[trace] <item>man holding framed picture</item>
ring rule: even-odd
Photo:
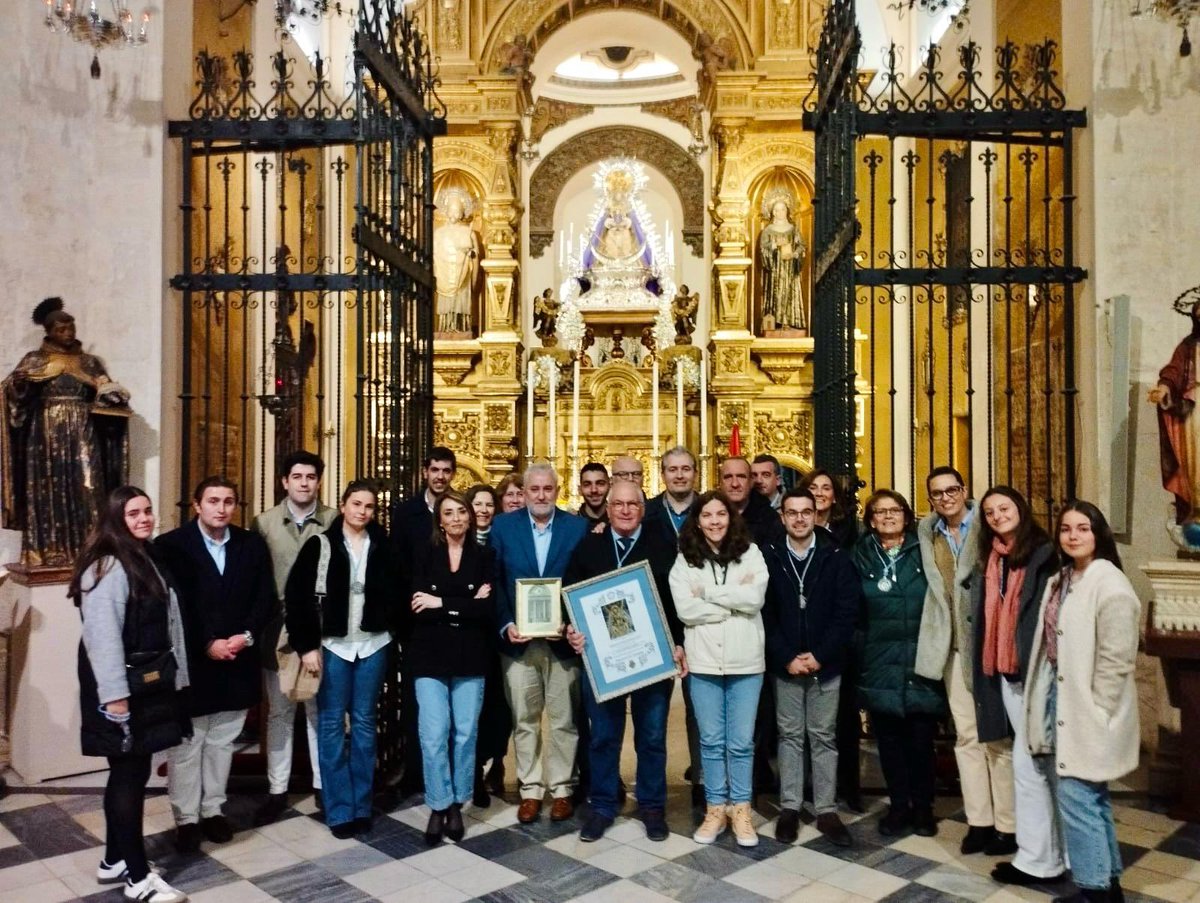
[[[591,680],[585,680],[582,693],[590,723],[589,761],[591,815],[579,834],[584,843],[599,840],[616,819],[620,790],[620,757],[625,728],[627,699],[632,713],[637,764],[636,788],[640,813],[649,840],[665,841],[669,835],[664,816],[666,797],[666,726],[674,681],[662,679],[606,701],[598,701]],[[637,562],[649,563],[671,637],[673,659],[681,674],[686,674],[682,625],[676,616],[669,586],[669,574],[676,557],[675,544],[666,542],[657,532],[641,529],[646,506],[644,494],[635,482],[625,480],[613,482],[608,499],[609,530],[586,535],[572,554],[564,579],[568,585],[595,579]],[[602,608],[603,622],[610,638],[620,639],[635,631],[635,617],[626,599],[615,599]],[[567,628],[567,638],[575,652],[583,654],[588,636],[573,626]]]
[[[502,668],[506,695],[513,713],[515,759],[521,798],[517,819],[525,825],[539,819],[548,785],[553,798],[551,820],[560,822],[573,816],[574,767],[578,741],[575,713],[579,703],[580,662],[559,633],[538,632],[538,636],[522,633],[518,626],[539,623],[530,619],[527,605],[552,594],[553,601],[546,612],[556,626],[561,616],[558,579],[563,576],[572,552],[589,528],[590,522],[557,507],[558,476],[549,462],[531,464],[524,476],[526,508],[495,517],[489,538],[495,555],[495,595],[501,635]],[[548,716],[547,759],[544,773],[542,769],[542,712]]]

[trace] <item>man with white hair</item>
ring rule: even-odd
[[[541,461],[530,466],[523,477],[527,509],[497,516],[489,536],[496,562],[494,585],[501,636],[502,667],[506,692],[514,720],[514,751],[521,798],[517,819],[525,825],[539,819],[547,788],[553,797],[551,820],[562,821],[573,816],[574,768],[578,743],[576,720],[580,688],[580,661],[564,638],[532,639],[518,633],[515,613],[516,581],[527,578],[563,578],[572,553],[591,525],[588,521],[556,506],[559,478],[551,465]],[[545,771],[542,762],[542,720],[544,711],[548,722]]]

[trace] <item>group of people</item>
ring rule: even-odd
[[[109,757],[107,849],[97,879],[125,883],[128,899],[167,903],[185,899],[146,862],[140,819],[152,753],[169,749],[169,791],[181,852],[233,836],[222,811],[234,742],[266,685],[269,795],[255,819],[265,825],[287,810],[296,708],[272,673],[280,629],[320,690],[305,706],[314,788],[332,834],[344,839],[371,831],[377,700],[400,652],[409,787],[419,778],[430,813],[424,836],[430,845],[464,838],[463,805],[485,806],[504,785],[503,765],[511,737],[521,822],[571,819],[581,798],[589,802],[579,839],[596,842],[610,828],[626,796],[619,766],[628,709],[633,721],[638,814],[651,841],[666,840],[666,729],[674,681],[661,681],[600,702],[581,673],[587,635],[570,625],[556,638],[523,637],[517,627],[516,584],[526,578],[559,578],[566,586],[646,561],[657,585],[684,690],[693,798],[706,806],[693,840],[711,844],[728,829],[743,847],[758,844],[751,805],[764,780],[779,787],[778,841],[795,842],[803,819],[839,846],[853,844],[837,801],[858,812],[861,709],[868,713],[891,803],[877,825],[881,835],[934,834],[935,736],[950,715],[968,828],[961,852],[1013,856],[992,871],[998,882],[1025,884],[1057,880],[1069,862],[1078,893],[1063,900],[1120,900],[1120,865],[1106,783],[1137,767],[1138,739],[1134,667],[1140,610],[1102,513],[1085,501],[1065,505],[1049,538],[1018,491],[997,485],[973,503],[958,471],[940,466],[926,480],[932,512],[918,524],[908,500],[890,488],[874,491],[856,523],[829,473],[817,469],[786,491],[776,459],[731,457],[720,464],[720,489],[698,493],[696,458],[686,447],[674,447],[660,458],[664,492],[647,500],[641,463],[629,456],[581,469],[579,513],[559,508],[560,478],[549,463],[458,493],[454,452],[438,446],[425,459],[423,490],[391,511],[390,533],[376,522],[378,496],[371,483],[351,481],[336,511],[319,503],[323,463],[309,452],[295,452],[281,470],[284,499],[243,530],[230,523],[239,506],[236,486],[212,477],[196,488],[193,521],[156,539],[149,498],[133,486],[115,491],[81,558],[70,590],[84,617],[80,669],[84,753]]]

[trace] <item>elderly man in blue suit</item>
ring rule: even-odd
[[[559,822],[573,816],[574,767],[578,742],[576,715],[580,699],[580,661],[564,639],[530,639],[517,632],[515,611],[516,581],[525,578],[562,578],[575,548],[588,530],[588,521],[556,506],[559,478],[551,465],[541,461],[530,466],[524,476],[526,509],[498,516],[493,523],[490,540],[496,559],[495,591],[501,636],[502,665],[506,694],[513,713],[515,759],[522,801],[517,814],[520,823],[530,823],[538,819],[548,787],[552,796],[551,819]],[[546,761],[543,773],[541,724],[543,712],[547,715]]]

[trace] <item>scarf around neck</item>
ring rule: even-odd
[[[1019,612],[1019,601],[1025,575],[1025,568],[1009,568],[1004,593],[1001,597],[1002,566],[1012,549],[1012,542],[1006,543],[999,537],[994,537],[985,572],[985,628],[983,644],[983,673],[989,677],[997,673],[1008,675],[1020,673],[1016,640]]]

